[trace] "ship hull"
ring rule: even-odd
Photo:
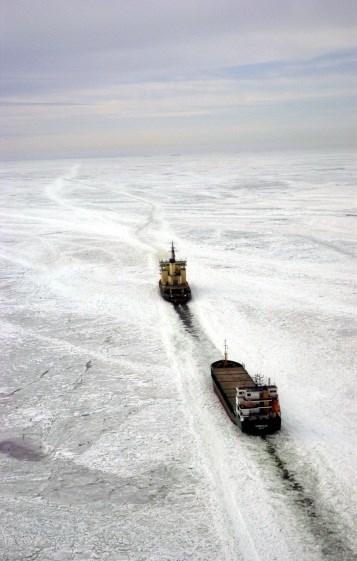
[[[255,434],[271,434],[280,430],[281,428],[281,420],[280,416],[273,420],[262,421],[262,420],[256,422],[254,421],[246,421],[248,420],[241,421],[240,416],[236,416],[236,422],[237,426],[239,426],[242,432],[246,433]]]
[[[174,305],[184,304],[188,302],[191,298],[191,290],[187,282],[183,287],[175,288],[170,288],[162,286],[161,280],[159,283],[159,287],[160,293],[163,299],[168,302],[172,303]]]

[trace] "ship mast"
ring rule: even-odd
[[[171,263],[175,263],[175,251],[173,241],[172,242],[171,253],[171,257],[170,261]]]
[[[226,339],[224,342],[224,363],[226,366],[227,362],[228,352],[228,348],[226,343]]]

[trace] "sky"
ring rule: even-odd
[[[333,149],[356,149],[356,112],[357,4],[352,0],[98,0],[0,0],[1,24],[0,158],[4,160],[36,158],[100,157],[105,156],[206,151],[237,151]]]

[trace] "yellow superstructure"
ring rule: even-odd
[[[164,260],[159,262],[160,272],[160,279],[159,284],[162,297],[166,300],[176,304],[182,304],[187,302],[191,297],[191,290],[187,282],[186,275],[186,260],[176,260],[174,246],[172,241],[171,252],[171,256],[169,260]]]
[[[160,261],[160,266],[161,280],[162,286],[168,285],[171,286],[178,286],[186,284],[186,260],[176,260],[175,255],[175,250],[172,242],[171,255],[170,260],[164,261]]]

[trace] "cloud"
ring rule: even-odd
[[[248,122],[246,136],[257,135],[257,145],[263,137],[269,143],[265,122],[269,121],[269,133],[292,138],[291,131],[298,130],[305,118],[305,126],[326,135],[326,126],[319,117],[328,115],[331,129],[352,117],[352,99],[356,90],[354,79],[356,37],[354,33],[355,7],[351,1],[313,0],[220,0],[185,0],[175,3],[164,0],[75,0],[49,4],[44,0],[3,0],[3,15],[0,105],[6,158],[14,149],[18,137],[18,153],[25,149],[27,139],[36,138],[37,154],[42,141],[44,150],[52,144],[64,153],[76,146],[76,153],[105,149],[111,141],[113,150],[124,147],[115,131],[122,133],[130,145],[144,148],[186,135],[187,142],[223,142],[226,136],[233,141],[236,136],[231,130]],[[350,142],[350,124],[346,123],[346,143]],[[277,122],[279,112],[290,132]],[[89,149],[89,138],[94,145]]]
[[[4,22],[2,32],[2,76],[16,88],[30,86],[34,79],[37,91],[56,88],[63,90],[67,85],[82,86],[152,80],[173,80],[185,78],[215,69],[261,62],[307,58],[347,48],[356,43],[353,31],[354,4],[348,1],[280,0],[220,0],[184,0],[177,3],[164,0],[126,0],[98,2],[93,0],[52,3],[49,11],[47,0],[4,0]]]

